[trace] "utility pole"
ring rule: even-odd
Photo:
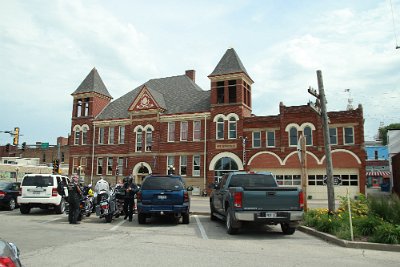
[[[307,211],[308,207],[307,190],[307,185],[308,181],[307,176],[308,178],[307,171],[307,164],[306,143],[306,139],[304,135],[300,135],[298,142],[298,146],[297,151],[298,149],[298,154],[301,166],[301,181],[302,189],[304,197],[304,211]]]
[[[330,144],[329,124],[329,119],[327,114],[327,110],[326,106],[327,102],[325,95],[322,77],[322,72],[319,70],[317,70],[317,74],[318,86],[319,94],[316,93],[315,89],[309,87],[308,92],[317,98],[316,105],[309,105],[321,116],[323,125],[325,151],[326,161],[327,187],[328,201],[328,206],[329,214],[333,214],[335,210],[335,196],[334,191],[333,168]]]

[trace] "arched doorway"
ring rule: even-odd
[[[143,179],[152,172],[150,165],[145,162],[141,162],[137,164],[136,164],[134,168],[133,167],[132,176],[134,177],[136,185],[137,184],[142,184]]]
[[[238,156],[232,153],[228,152],[224,152],[217,155],[211,160],[210,165],[210,170],[214,170],[214,181],[219,183],[219,179],[226,173],[233,171],[243,170],[243,166],[242,162]]]

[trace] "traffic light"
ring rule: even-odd
[[[24,150],[26,149],[26,142],[23,142],[22,145],[21,149],[22,147],[22,150]]]
[[[53,173],[55,174],[59,173],[59,160],[57,159],[56,158],[53,162]]]
[[[17,146],[19,142],[19,127],[15,127],[14,130],[14,134],[13,145],[16,145]]]
[[[9,153],[10,148],[10,144],[8,142],[5,147],[7,153],[8,151]]]

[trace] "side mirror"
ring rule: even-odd
[[[189,186],[188,188],[187,186],[187,191],[193,191],[193,186]]]

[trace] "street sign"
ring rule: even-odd
[[[46,149],[49,148],[49,143],[41,143],[41,147],[42,149]]]

